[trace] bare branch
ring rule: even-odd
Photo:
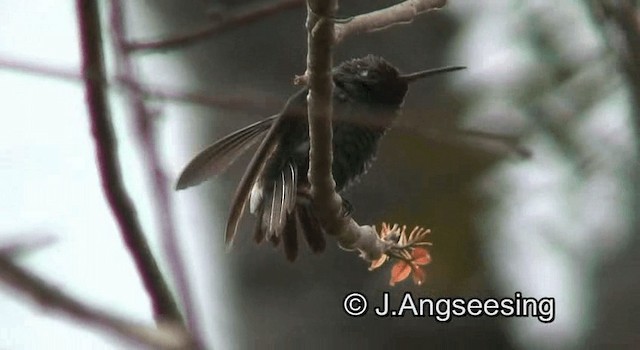
[[[189,336],[182,327],[166,323],[160,323],[158,329],[131,322],[124,319],[95,308],[76,300],[25,269],[14,263],[8,256],[0,255],[0,280],[15,291],[32,299],[40,306],[59,311],[85,324],[113,333],[126,340],[153,348],[166,349],[183,349],[190,348],[190,340]]]
[[[143,84],[139,86],[143,95],[150,98],[161,100],[167,100],[177,102],[182,102],[201,105],[214,108],[241,111],[261,113],[271,113],[281,107],[281,101],[270,95],[266,95],[260,92],[252,92],[222,95],[212,95],[196,92],[181,91],[176,89],[170,89],[166,87],[156,87]]]
[[[0,255],[6,256],[11,258],[38,250],[54,243],[57,241],[56,237],[49,235],[40,234],[40,235],[25,234],[11,239],[4,239],[0,244]]]
[[[212,23],[203,28],[188,33],[180,34],[170,38],[148,41],[144,41],[130,42],[127,47],[128,50],[135,51],[153,51],[174,49],[191,45],[225,32],[257,21],[289,9],[295,8],[303,4],[304,0],[280,0],[233,14],[227,15],[224,19]]]
[[[209,107],[233,110],[239,110],[251,112],[270,113],[274,110],[281,107],[281,101],[272,96],[262,94],[257,92],[253,92],[223,95],[210,95],[206,93],[183,91],[169,87],[138,83],[135,87],[146,98],[166,101],[181,102],[201,105]],[[91,76],[84,76],[75,70],[48,66],[37,63],[20,61],[10,58],[0,57],[0,69],[5,69],[75,82],[83,82],[87,79],[102,83],[107,88],[126,89],[127,92],[135,86],[121,78],[118,82],[103,81]]]
[[[395,25],[411,23],[415,17],[426,12],[439,9],[446,5],[447,0],[407,0],[399,4],[387,8],[356,16],[343,23],[339,23],[335,25],[335,44],[342,42],[347,36],[385,29]]]
[[[85,93],[90,116],[91,128],[96,146],[96,153],[103,190],[113,213],[120,228],[121,235],[134,261],[147,292],[151,300],[155,317],[158,322],[165,321],[182,322],[182,318],[176,303],[165,281],[143,233],[133,204],[124,187],[117,157],[117,143],[112,123],[104,86],[101,82],[105,80],[105,68],[102,47],[102,36],[97,0],[76,0],[79,26],[82,58],[82,68],[83,76],[90,76],[96,79],[85,79]]]
[[[310,143],[310,154],[309,173],[314,209],[321,223],[327,232],[335,237],[343,248],[351,250],[358,249],[369,260],[379,259],[385,251],[385,243],[381,240],[373,227],[369,226],[359,226],[352,218],[341,215],[342,205],[342,200],[335,190],[335,182],[332,175],[332,118],[333,108],[332,104],[333,84],[331,71],[332,67],[332,50],[334,31],[333,17],[337,8],[337,0],[308,0],[308,14],[307,21],[308,39],[307,76],[309,85],[308,108]]]
[[[60,68],[43,65],[39,63],[27,62],[5,57],[0,57],[0,69],[6,69],[24,73],[37,75],[71,81],[84,81],[83,77],[76,70]],[[92,77],[87,79],[93,79]]]
[[[332,66],[332,50],[334,30],[333,18],[337,8],[337,0],[324,1],[320,0],[308,0],[308,15],[307,19],[308,43],[307,70],[305,74],[308,80],[309,93],[307,98],[310,140],[310,153],[309,176],[314,205],[321,220],[330,233],[339,224],[338,220],[342,204],[341,198],[335,191],[335,182],[332,177],[332,120],[333,107],[332,102],[333,84],[331,72]]]
[[[175,228],[172,204],[168,192],[169,184],[166,174],[162,168],[158,151],[155,126],[153,113],[149,110],[144,101],[144,96],[141,92],[133,60],[125,50],[126,40],[126,35],[123,8],[121,0],[112,0],[110,10],[110,21],[113,33],[116,61],[117,76],[121,78],[125,86],[130,87],[128,97],[135,128],[142,148],[153,187],[157,209],[157,216],[160,222],[162,244],[172,273],[176,281],[178,292],[184,308],[189,327],[199,348],[202,348],[202,339],[194,300],[191,295],[191,291]]]

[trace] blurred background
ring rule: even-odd
[[[427,281],[419,287],[407,282],[389,288],[389,265],[371,273],[356,254],[340,250],[329,237],[327,252],[314,256],[304,246],[296,263],[287,263],[282,252],[252,242],[253,218],[244,219],[232,251],[225,252],[222,236],[230,198],[250,156],[246,155],[221,177],[179,193],[171,189],[177,175],[195,153],[219,137],[279,111],[286,98],[297,90],[292,77],[304,73],[306,56],[305,7],[301,1],[251,22],[235,25],[197,41],[165,50],[138,50],[130,55],[139,84],[154,92],[143,96],[145,107],[154,112],[150,129],[155,140],[156,164],[167,176],[168,212],[159,207],[152,169],[153,159],[141,138],[130,107],[131,91],[123,86],[114,52],[113,21],[107,1],[102,8],[111,100],[123,173],[141,221],[165,272],[170,271],[161,239],[162,223],[170,212],[186,264],[197,313],[208,342],[216,349],[366,347],[370,349],[401,347],[531,349],[634,348],[640,339],[639,267],[637,164],[640,73],[632,41],[640,36],[640,11],[634,1],[451,0],[443,10],[422,15],[411,24],[346,39],[335,51],[335,62],[368,54],[381,55],[405,72],[446,65],[466,65],[468,70],[413,84],[406,99],[404,114],[382,142],[377,161],[364,179],[343,195],[354,205],[354,218],[361,224],[399,223],[431,228],[433,262],[426,267]],[[0,194],[0,242],[45,235],[55,237],[55,244],[21,258],[19,262],[78,298],[138,321],[152,322],[151,308],[101,191],[79,70],[80,54],[74,1],[0,1]],[[351,318],[342,311],[342,298],[356,290],[376,300],[387,290],[396,300],[406,291],[429,297],[511,297],[518,291],[527,297],[555,297],[556,319],[547,325],[534,318],[455,318],[446,324],[427,318]],[[3,288],[0,294],[0,348],[11,349],[79,348],[126,349],[126,343],[40,308]],[[203,0],[185,1],[122,1],[127,40],[145,42],[195,31],[274,1]],[[525,158],[496,141],[461,137],[453,131],[460,128],[510,135],[532,153]],[[342,18],[395,4],[386,0],[353,0],[340,2]]]

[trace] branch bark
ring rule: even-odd
[[[372,226],[360,226],[352,218],[341,216],[342,200],[335,190],[335,182],[332,175],[332,119],[333,107],[332,103],[333,83],[331,70],[333,65],[332,56],[332,47],[334,43],[334,25],[333,21],[338,5],[336,0],[308,0],[308,15],[307,20],[308,42],[307,73],[309,89],[308,102],[308,110],[310,141],[310,155],[309,174],[314,210],[326,232],[336,237],[340,245],[347,250],[359,250],[367,260],[376,260],[384,253],[386,246]]]
[[[182,316],[146,240],[136,213],[133,203],[125,190],[117,157],[117,143],[112,123],[104,86],[101,82],[106,81],[101,29],[98,5],[98,0],[77,0],[76,3],[79,26],[82,60],[82,71],[84,77],[95,77],[95,79],[85,79],[85,94],[90,117],[91,130],[94,137],[98,165],[103,191],[119,226],[122,238],[126,245],[134,261],[145,288],[151,300],[154,314],[156,321],[168,321],[183,324]]]
[[[347,36],[376,31],[386,29],[392,26],[411,23],[419,15],[430,11],[439,9],[446,5],[447,0],[408,0],[387,8],[356,16],[341,23],[335,24],[335,44],[342,42]]]

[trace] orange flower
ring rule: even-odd
[[[427,250],[423,248],[413,248],[411,252],[411,260],[400,260],[392,267],[391,274],[390,285],[393,286],[397,283],[403,281],[412,273],[413,280],[415,284],[420,285],[425,281],[426,275],[424,271],[420,266],[425,265],[431,262],[431,257]]]

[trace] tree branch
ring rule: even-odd
[[[408,0],[387,8],[356,16],[342,23],[335,24],[335,39],[334,44],[341,43],[347,36],[376,31],[385,29],[395,25],[411,23],[416,16],[430,11],[439,9],[446,5],[447,0]]]
[[[107,102],[104,86],[101,82],[105,80],[105,68],[102,47],[102,39],[97,0],[76,0],[81,46],[83,76],[90,76],[96,79],[85,79],[85,94],[90,116],[91,128],[96,146],[96,153],[103,191],[119,226],[122,238],[132,256],[146,290],[151,300],[156,321],[171,321],[182,324],[182,318],[176,303],[165,281],[143,233],[133,204],[124,187],[117,157],[117,143]]]
[[[163,39],[147,41],[132,41],[127,45],[127,49],[133,51],[156,51],[174,49],[184,47],[210,38],[217,34],[220,34],[232,29],[246,25],[289,9],[295,8],[303,4],[304,0],[280,0],[257,7],[245,10],[229,15],[225,18],[219,21],[214,22],[200,29],[190,32]]]
[[[333,84],[331,72],[332,66],[332,50],[334,30],[333,18],[337,8],[337,0],[308,0],[308,15],[307,20],[308,42],[307,73],[309,93],[307,98],[310,140],[310,154],[309,177],[314,205],[317,209],[317,214],[330,233],[339,224],[338,219],[342,204],[341,198],[335,191],[335,182],[332,176],[332,120],[333,107],[332,102]]]
[[[0,255],[12,258],[30,253],[36,250],[52,244],[58,241],[56,237],[49,235],[35,235],[29,234],[27,235],[19,235],[14,238],[9,240],[5,239],[0,243]]]
[[[142,148],[153,187],[157,209],[157,216],[160,222],[162,244],[184,308],[189,327],[199,348],[202,348],[202,335],[190,286],[175,227],[172,204],[168,193],[169,183],[166,175],[161,165],[157,144],[154,116],[145,103],[144,96],[141,91],[133,60],[125,49],[126,39],[125,21],[122,3],[120,0],[112,0],[110,10],[110,22],[114,40],[116,63],[116,74],[122,81],[124,86],[129,87],[128,99],[137,135]]]
[[[190,341],[189,336],[182,327],[169,324],[160,324],[158,329],[134,323],[100,310],[78,301],[56,288],[52,286],[42,279],[14,263],[9,256],[0,254],[0,280],[21,295],[25,295],[34,300],[38,305],[59,311],[85,324],[111,332],[128,341],[153,348],[168,349],[185,349],[190,347]]]
[[[25,62],[0,56],[0,69],[5,69],[75,82],[83,82],[88,79],[101,83],[105,88],[124,89],[128,92],[133,88],[137,89],[140,94],[149,99],[165,100],[202,105],[207,107],[265,113],[270,113],[281,106],[281,101],[272,96],[248,93],[211,96],[207,93],[183,91],[169,87],[138,83],[134,86],[121,78],[116,82],[112,82],[100,80],[96,77],[81,74],[75,70],[48,66],[37,63]]]
[[[332,49],[334,34],[333,18],[337,9],[337,0],[308,0],[308,15],[307,20],[308,42],[307,73],[309,89],[308,102],[309,131],[310,135],[310,153],[309,174],[314,210],[326,232],[334,236],[343,248],[351,250],[359,249],[368,260],[374,260],[380,258],[384,251],[385,245],[379,238],[374,228],[370,226],[359,226],[352,218],[341,216],[342,200],[335,190],[335,182],[332,175],[332,118],[333,108],[332,104],[333,84],[331,69],[333,65],[332,60]]]

